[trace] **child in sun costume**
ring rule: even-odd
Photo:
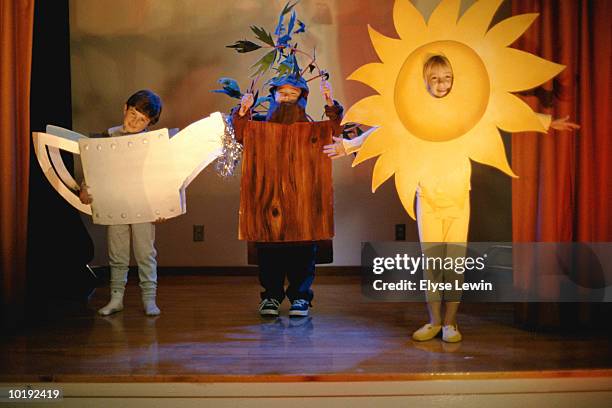
[[[350,141],[334,137],[335,143],[325,147],[324,151],[333,158],[359,151],[353,166],[378,155],[373,172],[372,187],[374,191],[393,174],[400,199],[408,214],[418,221],[419,233],[424,252],[440,243],[466,243],[469,222],[470,159],[496,168],[516,178],[508,163],[498,128],[509,132],[530,131],[547,132],[549,128],[564,130],[578,128],[566,118],[553,121],[549,115],[536,114],[519,98],[511,93],[536,87],[558,74],[564,67],[508,46],[522,34],[538,15],[532,14],[513,16],[488,29],[492,18],[503,0],[479,0],[458,19],[460,0],[442,0],[427,22],[409,0],[396,0],[392,16],[399,39],[385,37],[369,27],[372,42],[381,62],[363,65],[348,78],[365,83],[379,93],[359,101],[348,110],[344,120],[378,128]],[[442,331],[444,342],[459,342],[462,338],[456,323],[460,291],[435,295],[427,293],[430,322],[415,332],[413,338],[419,341],[431,340]],[[441,249],[448,256],[461,256],[462,245],[443,245]],[[447,278],[434,271],[425,271],[425,276],[438,281]],[[446,311],[442,320],[441,309],[444,300]],[[417,214],[414,210],[415,195],[417,199]]]

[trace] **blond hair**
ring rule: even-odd
[[[441,55],[434,55],[429,57],[425,63],[423,67],[423,77],[426,83],[427,81],[432,69],[437,66],[451,69],[452,73],[452,67],[449,61],[445,56]]]

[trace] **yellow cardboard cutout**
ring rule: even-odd
[[[382,62],[364,65],[351,74],[348,79],[364,82],[379,93],[356,102],[346,113],[343,122],[355,122],[380,128],[367,138],[353,163],[353,166],[378,155],[372,178],[373,191],[393,175],[401,202],[410,216],[415,219],[413,207],[415,192],[420,181],[430,177],[442,177],[450,171],[469,166],[469,159],[494,167],[511,176],[516,177],[509,165],[498,128],[509,132],[528,131],[546,132],[546,127],[536,113],[512,93],[536,87],[558,74],[565,67],[508,46],[524,33],[538,14],[515,15],[499,23],[487,31],[493,17],[503,0],[479,0],[459,18],[460,0],[442,0],[427,22],[409,0],[396,0],[393,12],[394,23],[400,39],[389,38],[368,27],[372,43]],[[436,98],[428,93],[423,80],[423,64],[433,55],[443,55],[450,61],[454,75],[453,88],[446,97]],[[469,185],[470,171],[465,171],[465,181],[458,184]]]

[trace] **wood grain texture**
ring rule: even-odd
[[[257,310],[260,289],[256,276],[160,276],[158,303],[163,313],[157,318],[146,317],[142,310],[137,276],[135,272],[128,283],[123,312],[107,317],[96,316],[95,310],[108,302],[109,288],[97,290],[91,298],[89,308],[80,313],[67,314],[55,308],[39,311],[55,318],[45,325],[24,328],[18,333],[0,336],[0,382],[23,382],[48,381],[71,382],[229,382],[386,381],[492,378],[552,378],[612,376],[612,351],[609,333],[578,331],[574,333],[535,333],[513,325],[513,304],[462,304],[457,318],[465,341],[450,345],[437,338],[428,342],[413,342],[409,336],[428,319],[425,305],[420,303],[366,302],[361,297],[361,276],[318,276],[314,286],[315,298],[310,317],[303,319],[291,319],[287,316],[289,304],[286,300],[281,306],[281,317],[277,319],[261,319]]]
[[[330,239],[334,236],[333,211],[333,192],[331,172],[331,160],[322,153],[323,146],[332,142],[333,125],[331,121],[300,123],[285,125],[274,123],[249,121],[244,131],[244,149],[242,169],[239,229],[239,239],[260,242],[281,242],[310,241]]]

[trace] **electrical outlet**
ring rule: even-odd
[[[193,241],[196,242],[200,242],[204,241],[204,225],[193,225]]]
[[[395,240],[398,241],[405,241],[406,239],[406,224],[395,224]]]

